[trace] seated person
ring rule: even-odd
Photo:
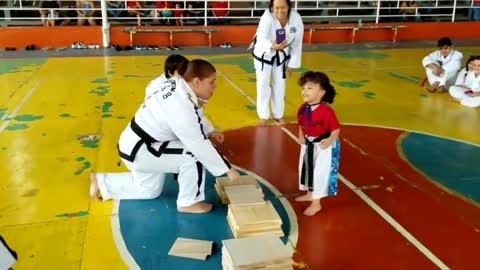
[[[141,1],[127,1],[127,13],[132,16],[136,16],[137,18],[137,23],[139,27],[141,24],[141,17],[145,15],[145,14],[143,11],[143,2]]]
[[[211,4],[212,11],[211,9],[212,13],[213,17],[209,23],[210,24],[228,24],[228,20],[227,17],[229,13],[229,1],[216,1]]]
[[[196,23],[201,24],[205,24],[204,15],[205,2],[203,1],[188,1],[187,4],[188,16],[191,17],[195,17],[197,18],[193,19]]]
[[[80,26],[84,24],[86,20],[91,25],[96,25],[95,16],[96,12],[95,11],[95,6],[93,0],[85,0],[81,1],[77,1],[77,5],[78,23],[76,23]]]
[[[427,89],[430,93],[439,92],[446,92],[447,88],[452,85],[463,62],[463,55],[460,51],[453,50],[451,38],[444,37],[438,40],[437,45],[438,49],[427,56],[424,57],[422,63],[426,71],[427,78],[430,85]]]
[[[50,26],[50,25],[54,26],[54,21],[55,17],[58,17],[57,9],[59,8],[57,1],[41,1],[40,4],[40,8],[39,12],[41,16],[41,20],[43,25],[46,26]]]
[[[449,90],[450,95],[454,98],[452,99],[461,103],[462,105],[473,108],[480,107],[480,56],[474,56],[472,62],[472,70],[467,73],[465,80],[465,84],[460,86],[451,86]]]
[[[402,1],[400,8],[400,15],[402,15],[402,20],[406,21],[413,20],[417,21],[421,21],[421,18],[419,14],[418,16],[417,10],[417,6],[416,1]]]
[[[58,3],[60,7],[60,9],[58,13],[59,20],[59,24],[60,26],[69,25],[72,19],[77,17],[76,6],[76,1],[58,1]]]
[[[153,17],[153,22],[155,23],[159,23],[159,18],[163,18],[165,19],[161,21],[168,23],[170,18],[174,16],[174,12],[175,6],[173,2],[174,1],[159,1],[155,3],[155,9],[151,10],[150,12],[150,16]]]
[[[120,17],[122,12],[123,12],[124,6],[124,1],[120,0],[115,0],[111,1],[107,1],[107,10],[108,14],[115,18],[116,18]]]
[[[473,70],[473,62],[474,56],[470,56],[466,63],[466,66],[461,69],[458,74],[457,77],[455,84],[457,86],[461,86],[465,85],[466,76],[468,75],[468,72]]]

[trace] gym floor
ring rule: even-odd
[[[478,248],[480,241],[480,143],[480,110],[463,107],[451,101],[449,94],[429,94],[420,85],[425,76],[421,59],[435,48],[433,42],[392,46],[387,44],[329,45],[305,48],[301,70],[287,80],[286,120],[290,123],[282,127],[273,123],[266,127],[257,127],[255,75],[251,56],[242,49],[213,49],[170,51],[121,52],[67,49],[63,51],[0,52],[0,156],[3,161],[0,165],[0,233],[19,256],[15,269],[221,269],[221,239],[233,238],[226,220],[226,205],[221,205],[213,187],[214,177],[209,174],[206,187],[207,199],[215,204],[215,211],[205,215],[177,214],[175,210],[176,183],[172,178],[159,198],[148,201],[94,202],[88,197],[89,172],[127,172],[119,159],[116,148],[118,137],[142,102],[148,82],[163,72],[163,63],[168,53],[182,53],[190,59],[200,57],[210,61],[217,67],[217,91],[206,107],[206,114],[214,125],[225,133],[226,141],[219,146],[225,156],[243,172],[255,175],[261,183],[267,198],[273,202],[283,221],[284,243],[295,250],[295,269],[474,269],[478,262]],[[304,70],[322,70],[329,76],[338,93],[333,107],[342,124],[339,187],[338,196],[323,199],[323,210],[312,218],[301,214],[307,205],[292,200],[299,192],[297,187],[299,146],[294,136],[297,132],[295,113],[302,100],[296,81]],[[205,262],[168,256],[168,251],[177,237],[188,237],[215,241],[214,252]],[[478,43],[465,43],[455,47],[467,56],[480,53]]]

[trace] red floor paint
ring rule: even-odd
[[[424,176],[414,170],[397,155],[395,142],[402,133],[398,131],[353,127],[346,126],[342,130],[342,140],[347,139],[350,143],[342,141],[341,167],[340,172],[358,187],[365,186],[379,185],[379,187],[363,191],[452,269],[471,269],[475,267],[480,239],[480,235],[467,220],[475,221],[473,217],[480,217],[480,210],[459,199],[448,194],[426,180]],[[312,218],[301,215],[308,203],[297,203],[290,199],[298,218],[299,226],[298,259],[302,259],[312,269],[438,269],[435,265],[343,184],[339,184],[339,196],[322,200],[323,211]],[[284,194],[291,195],[298,193],[297,184],[297,173],[299,146],[278,127],[273,126],[258,128],[246,128],[228,132],[222,151],[233,163],[256,173],[272,183]],[[456,213],[444,205],[454,201],[455,209],[466,209],[461,213]],[[297,129],[292,125],[287,127],[295,133]],[[392,187],[394,191],[388,191],[386,187]],[[366,152],[365,156],[358,148]]]

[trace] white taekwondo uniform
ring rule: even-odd
[[[257,100],[257,113],[261,119],[268,119],[270,115],[269,105],[271,97],[272,103],[272,112],[275,119],[283,118],[284,113],[285,83],[287,67],[294,68],[300,68],[301,64],[302,50],[302,45],[304,30],[303,22],[301,17],[293,8],[290,13],[287,25],[285,26],[286,40],[289,45],[283,50],[277,51],[270,48],[275,44],[276,34],[276,30],[282,28],[280,23],[276,17],[267,9],[262,16],[259,23],[255,37],[252,42],[253,50],[254,64],[256,72]],[[272,88],[269,87],[271,74],[272,76]]]
[[[198,101],[196,95],[182,77],[169,80],[153,82],[148,86],[156,89],[139,108],[131,122],[121,134],[118,148],[123,162],[131,172],[127,173],[105,174],[97,174],[98,183],[103,200],[114,199],[151,199],[159,196],[163,188],[165,173],[171,173],[178,174],[179,192],[177,200],[177,207],[187,207],[204,200],[205,166],[213,175],[218,176],[227,172],[231,166],[221,155],[208,138],[203,129],[198,111]]]
[[[443,86],[448,87],[454,84],[457,74],[460,69],[462,65],[463,59],[463,55],[460,51],[452,50],[447,57],[443,57],[440,52],[440,50],[437,50],[428,55],[424,57],[422,63],[426,70],[426,74],[430,85],[434,84],[435,82],[439,82],[439,86]],[[435,63],[444,69],[444,73],[439,76],[435,75],[431,69],[426,67],[427,65],[433,63]]]
[[[10,249],[10,248],[3,238],[3,237],[0,236],[0,269],[9,269],[16,263],[17,259],[17,253]]]
[[[466,76],[464,86],[452,86],[449,88],[449,92],[452,97],[459,99],[461,104],[465,106],[475,108],[480,106],[480,96],[471,97],[464,92],[470,90],[477,93],[480,92],[480,75],[476,76],[474,71],[469,71]]]
[[[468,71],[467,72],[466,67],[464,67],[458,72],[457,77],[457,78],[454,85],[456,86],[460,86],[465,85],[466,75],[467,77]]]
[[[158,77],[151,81],[146,88],[146,91],[145,100],[157,90],[157,85],[162,84],[168,80],[170,79],[165,76],[165,72]],[[205,133],[205,134],[209,135],[212,132],[216,130],[208,119],[204,114],[204,106],[199,106],[198,110],[197,110],[199,115],[201,119],[202,126]]]

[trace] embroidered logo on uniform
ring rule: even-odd
[[[296,28],[295,27],[291,27],[290,29],[290,33],[296,33]]]

